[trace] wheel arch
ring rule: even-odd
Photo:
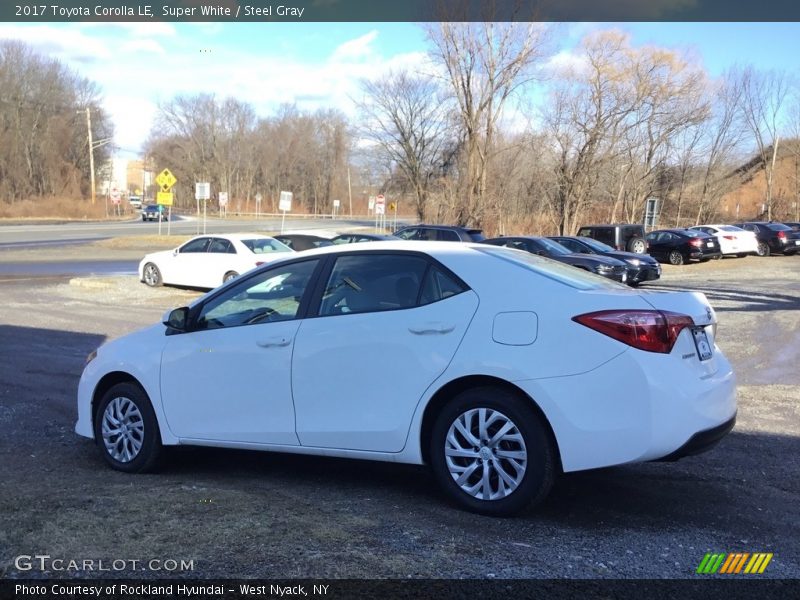
[[[436,418],[449,401],[462,392],[468,389],[487,386],[503,388],[528,400],[533,410],[540,419],[548,433],[556,459],[558,471],[562,473],[561,454],[557,439],[551,425],[544,412],[535,400],[523,390],[512,383],[497,377],[486,375],[470,375],[455,379],[445,384],[435,392],[427,404],[423,413],[418,442],[420,445],[421,455],[425,464],[430,464],[430,450],[428,441],[431,435]]]
[[[100,379],[95,387],[92,397],[91,405],[92,425],[96,419],[98,406],[104,394],[114,386],[121,383],[131,383],[137,385],[144,391],[144,387],[137,378],[129,373],[122,371],[115,371],[106,374]],[[150,401],[152,406],[152,399]]]

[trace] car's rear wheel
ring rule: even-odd
[[[158,267],[152,263],[148,263],[144,266],[143,273],[143,279],[146,284],[151,287],[157,287],[163,284],[162,276]]]
[[[113,386],[103,396],[95,414],[94,430],[95,438],[102,451],[104,458],[112,468],[131,473],[145,472],[154,468],[162,449],[158,424],[151,404],[147,395],[141,387],[132,382],[124,382]]]
[[[236,272],[234,271],[230,271],[224,275],[223,279],[223,283],[225,283],[232,279],[233,279],[239,276],[240,275]]]
[[[770,255],[770,250],[769,245],[765,242],[758,242],[757,251],[758,256],[766,257]]]
[[[443,408],[435,421],[430,441],[430,453],[432,469],[439,483],[447,495],[465,509],[486,515],[504,516],[513,514],[544,499],[552,486],[556,470],[556,457],[548,430],[531,405],[530,400],[503,388],[493,387],[479,387],[462,392]]]
[[[646,243],[644,239],[640,237],[636,237],[629,240],[628,245],[628,251],[639,254],[644,254],[646,251]]]
[[[668,258],[669,263],[673,265],[683,265],[685,261],[683,254],[679,250],[674,250],[669,253]]]

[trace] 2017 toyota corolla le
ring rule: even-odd
[[[165,315],[164,322],[108,343],[90,355],[79,385],[77,434],[95,439],[110,466],[129,473],[153,469],[164,446],[183,444],[278,451],[430,465],[444,491],[464,508],[491,515],[510,514],[545,498],[557,473],[696,454],[710,448],[733,427],[736,413],[735,380],[729,362],[715,344],[716,316],[703,294],[688,292],[643,292],[581,270],[517,250],[485,245],[402,241],[343,245],[311,250],[256,269]]]

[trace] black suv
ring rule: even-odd
[[[146,205],[142,210],[141,215],[143,221],[159,221],[166,220],[166,217],[163,212],[163,207],[160,205]]]
[[[464,242],[482,242],[485,238],[481,229],[474,229],[456,226],[434,225],[422,225],[407,226],[395,231],[393,235],[402,239],[407,240],[441,241]]]
[[[647,243],[645,239],[645,231],[643,225],[631,224],[602,224],[598,225],[581,226],[576,235],[580,237],[588,237],[599,241],[619,251],[626,251],[644,255],[647,251]]]
[[[774,222],[746,222],[735,224],[735,226],[755,233],[758,243],[757,255],[762,256],[768,256],[772,253],[781,253],[787,255],[792,255],[797,253],[800,249],[800,233],[793,231],[792,228],[782,223]]]

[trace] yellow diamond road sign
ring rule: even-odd
[[[161,188],[163,192],[167,192],[176,182],[177,180],[173,174],[168,169],[164,169],[156,178],[156,182]]]

